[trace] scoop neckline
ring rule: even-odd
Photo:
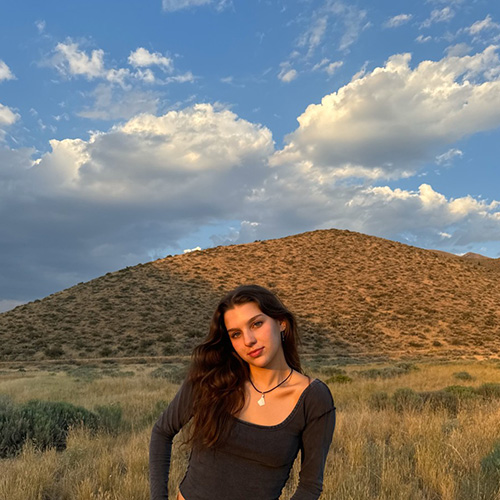
[[[259,424],[247,421],[233,416],[232,418],[236,420],[237,422],[248,426],[265,429],[274,429],[283,426],[288,423],[289,420],[291,420],[297,411],[306,394],[311,386],[320,380],[316,378],[311,380],[307,387],[303,390],[297,402],[291,411],[285,419],[281,422],[277,424],[271,425],[267,425]]]

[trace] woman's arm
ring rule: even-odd
[[[331,442],[335,425],[335,407],[329,390],[327,386],[321,383],[321,400],[314,407],[309,413],[302,435],[301,454],[301,467],[298,486],[291,500],[317,500],[322,492],[323,484],[323,476],[326,460]]]
[[[188,421],[191,416],[191,392],[188,384],[185,381],[174,398],[155,424],[152,431],[149,452],[150,486],[151,500],[168,500],[168,482],[171,452],[173,438]]]

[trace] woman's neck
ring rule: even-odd
[[[280,366],[271,368],[269,367],[262,368],[260,367],[250,366],[250,377],[255,386],[261,391],[265,391],[274,387],[284,380],[290,373],[291,369],[283,359],[283,363]]]

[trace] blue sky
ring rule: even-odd
[[[0,18],[0,311],[114,270],[189,249],[275,238],[321,228],[349,229],[422,247],[461,253],[472,251],[496,258],[500,256],[500,205],[498,155],[500,116],[500,3],[483,0],[428,0],[423,2],[312,0],[281,1],[173,0],[88,2],[25,1],[2,3]]]

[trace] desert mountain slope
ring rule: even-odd
[[[471,259],[409,246],[383,239],[342,230],[319,230],[275,240],[259,241],[248,244],[213,248],[170,257],[105,275],[0,315],[0,360],[24,360],[63,357],[85,358],[150,355],[189,354],[193,346],[206,334],[213,309],[223,292],[241,283],[257,283],[272,288],[296,314],[303,337],[303,349],[305,353],[353,357],[388,356],[439,357],[478,356],[497,357],[500,350],[500,267],[497,259],[489,259],[491,265],[485,265],[484,259]]]

